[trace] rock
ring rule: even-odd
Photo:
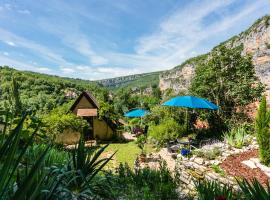
[[[182,177],[180,177],[180,181],[181,181],[186,184],[189,185],[190,181],[186,178]]]
[[[242,163],[252,169],[253,169],[257,168],[256,164],[252,161],[250,160],[246,160],[241,162]]]
[[[257,76],[262,83],[266,85],[266,89],[265,94],[267,94],[267,100],[270,101],[270,55],[269,49],[270,39],[270,31],[269,20],[265,17],[256,22],[252,27],[235,37],[227,41],[226,41],[225,45],[229,47],[235,47],[243,44],[243,55],[251,55],[255,70]],[[182,64],[170,70],[165,71],[160,74],[160,80],[159,84],[160,90],[164,92],[164,91],[168,89],[172,89],[176,93],[183,91],[187,91],[190,85],[195,74],[195,70],[196,68],[204,58],[204,56],[198,57],[188,60]],[[257,109],[252,109],[251,116],[254,116],[254,112]],[[265,21],[268,20],[268,22]]]
[[[221,161],[217,160],[212,160],[210,161],[209,161],[211,165],[218,165],[222,162]]]
[[[173,151],[178,151],[180,148],[180,146],[178,145],[173,145],[169,148]]]
[[[210,179],[217,180],[219,175],[215,173],[211,172],[209,172],[209,174],[208,172],[206,176],[210,177]]]
[[[194,160],[194,162],[200,165],[204,164],[204,159],[199,157],[196,157]]]

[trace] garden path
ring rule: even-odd
[[[162,148],[157,154],[164,160],[166,161],[168,169],[172,172],[175,170],[176,162],[172,157],[172,154],[167,151],[167,148]]]

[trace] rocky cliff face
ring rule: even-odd
[[[266,85],[266,94],[268,98],[268,101],[270,101],[270,16],[265,16],[254,23],[249,29],[223,43],[229,46],[237,46],[243,44],[243,54],[251,54],[255,68],[256,73],[262,83]],[[199,62],[206,57],[200,56],[199,57],[190,59],[181,65],[165,72],[160,75],[160,81],[159,85],[161,90],[164,91],[167,89],[172,88],[176,94],[183,90],[185,91],[189,88],[191,81],[195,74],[195,69]]]
[[[147,81],[155,79],[156,76],[156,84],[158,84],[158,77],[161,72],[153,72],[151,73],[137,74],[133,75],[118,77],[115,78],[105,79],[97,81],[100,85],[101,84],[106,87],[113,88],[117,88],[122,86],[126,86],[135,81],[146,82],[147,85]],[[137,86],[136,84],[133,86]]]

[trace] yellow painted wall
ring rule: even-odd
[[[101,120],[97,118],[95,118],[94,121],[94,137],[102,140],[108,140],[112,138],[113,134],[114,134],[112,129],[111,128],[105,121],[101,119]]]

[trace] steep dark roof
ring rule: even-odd
[[[86,97],[86,98],[94,107],[98,109],[99,107],[98,103],[95,98],[90,92],[84,92],[86,91],[82,92],[71,107],[70,110],[73,111],[78,103],[79,103],[83,96]]]

